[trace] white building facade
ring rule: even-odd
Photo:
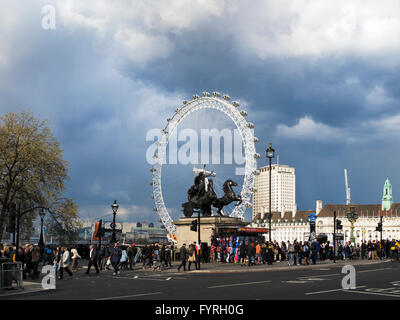
[[[333,239],[334,217],[336,211],[336,218],[340,220],[344,228],[337,233],[343,234],[343,241],[347,242],[351,240],[351,224],[347,218],[347,214],[350,210],[351,205],[355,207],[358,218],[354,224],[354,235],[356,244],[360,244],[365,241],[380,241],[380,232],[375,230],[382,216],[383,227],[382,240],[393,239],[400,240],[400,203],[393,203],[392,196],[391,186],[387,179],[385,183],[384,192],[381,204],[358,205],[330,204],[323,205],[321,200],[317,200],[315,210],[303,211],[289,211],[291,212],[277,211],[273,212],[272,219],[272,240],[280,241],[307,241],[310,233],[310,225],[308,221],[308,215],[312,212],[317,213],[316,226],[316,233],[317,237],[328,239],[332,243]],[[256,227],[268,227],[268,221],[267,216],[260,211],[253,218],[251,226]]]
[[[271,166],[271,212],[285,212],[289,211],[293,212],[297,212],[296,201],[296,186],[295,169],[286,165],[276,164]],[[253,197],[253,220],[258,214],[265,215],[265,213],[269,212],[269,165],[258,169],[259,174],[255,176],[254,182],[255,190]]]

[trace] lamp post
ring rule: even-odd
[[[350,210],[347,214],[347,219],[349,220],[351,227],[351,232],[350,239],[351,243],[355,245],[354,228],[354,224],[358,218],[358,214],[355,211],[355,207],[351,205]]]
[[[43,208],[41,208],[39,212],[39,214],[41,221],[41,230],[39,242],[39,246],[42,250],[44,247],[43,230],[43,226],[44,222],[45,213]]]
[[[119,206],[116,201],[115,199],[114,202],[111,206],[113,213],[113,221],[111,225],[112,231],[112,237],[110,242],[112,243],[116,243],[117,242],[116,235],[116,214],[118,210]]]
[[[272,143],[269,143],[269,147],[266,151],[266,155],[269,160],[269,212],[268,216],[269,224],[269,232],[268,230],[269,236],[269,242],[271,242],[271,221],[272,217],[271,206],[271,180],[272,162],[272,158],[274,158],[274,155],[275,151],[272,147]]]

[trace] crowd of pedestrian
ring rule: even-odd
[[[153,269],[153,270],[157,269],[159,270],[163,268],[172,268],[171,260],[172,262],[172,254],[173,248],[169,245],[165,244],[153,243],[150,245],[144,245],[143,250],[142,248],[141,255],[142,267],[144,270],[149,269]]]
[[[289,241],[279,243],[275,241],[265,241],[261,238],[253,239],[241,239],[239,237],[227,240],[213,241],[210,248],[203,248],[195,242],[191,243],[188,247],[184,243],[179,249],[176,257],[180,262],[177,270],[190,271],[193,265],[196,270],[200,269],[200,261],[220,263],[236,263],[242,266],[253,266],[259,264],[269,264],[285,262],[291,265],[304,265],[315,264],[319,261],[362,259],[392,259],[399,260],[400,241],[395,240],[371,241],[364,241],[360,244],[354,245],[350,242],[338,241],[336,249],[329,241]],[[97,274],[104,269],[112,270],[115,277],[122,271],[132,270],[136,263],[141,262],[143,270],[159,270],[172,267],[172,258],[175,253],[174,246],[163,243],[154,243],[144,246],[140,252],[134,243],[130,245],[115,244],[101,246],[91,245],[86,246],[78,245],[69,247],[65,246],[59,246],[55,247],[47,246],[43,248],[37,245],[27,244],[18,248],[14,245],[9,246],[0,244],[0,258],[5,258],[9,261],[20,262],[22,266],[24,279],[38,279],[40,273],[39,266],[53,265],[57,279],[63,279],[65,272],[71,277],[79,270],[80,260],[87,259],[88,263],[86,273],[89,274],[92,266]]]
[[[211,245],[210,252],[211,261],[223,263],[237,263],[243,265],[252,266],[258,264],[268,264],[286,262],[290,265],[301,265],[316,264],[317,261],[326,261],[335,259],[340,260],[365,259],[375,260],[380,259],[392,258],[398,259],[400,245],[399,241],[394,240],[382,240],[382,246],[380,241],[365,241],[354,246],[350,241],[343,244],[339,240],[336,248],[328,241],[319,241],[315,239],[312,241],[288,241],[279,243],[276,241],[264,241],[259,238],[251,240],[242,240],[236,239],[225,241],[220,241]]]
[[[114,275],[120,274],[120,270],[132,270],[135,263],[135,258],[138,250],[135,244],[121,246],[117,243],[111,246],[101,246],[98,250],[96,245],[83,246],[79,245],[69,247],[63,246],[52,247],[48,245],[43,248],[38,245],[26,244],[23,248],[21,245],[18,249],[15,245],[9,246],[0,244],[0,257],[13,262],[21,262],[23,273],[23,278],[34,280],[39,278],[39,265],[43,266],[50,265],[54,266],[55,274],[59,280],[63,279],[64,273],[67,273],[71,279],[74,273],[79,271],[79,260],[88,259],[88,265],[86,273],[88,274],[93,265],[97,273],[104,269],[110,270],[110,265],[114,271]]]

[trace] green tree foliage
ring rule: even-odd
[[[8,212],[9,205],[13,202],[19,205],[19,217],[21,222],[36,219],[38,208],[47,209],[57,219],[67,219],[68,213],[71,221],[77,220],[77,209],[75,204],[70,200],[63,199],[62,194],[65,189],[65,183],[67,179],[68,163],[63,158],[63,154],[58,141],[54,137],[46,121],[36,119],[31,112],[23,111],[19,113],[10,112],[0,117],[0,202],[1,206],[0,219],[0,240],[2,238]],[[64,210],[65,215],[56,214],[67,204],[71,206],[68,210]],[[67,223],[63,222],[64,227],[73,227],[75,222]]]

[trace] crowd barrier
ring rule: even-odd
[[[23,289],[23,268],[21,262],[5,262],[0,265],[0,292],[4,292],[4,290],[17,289]]]

